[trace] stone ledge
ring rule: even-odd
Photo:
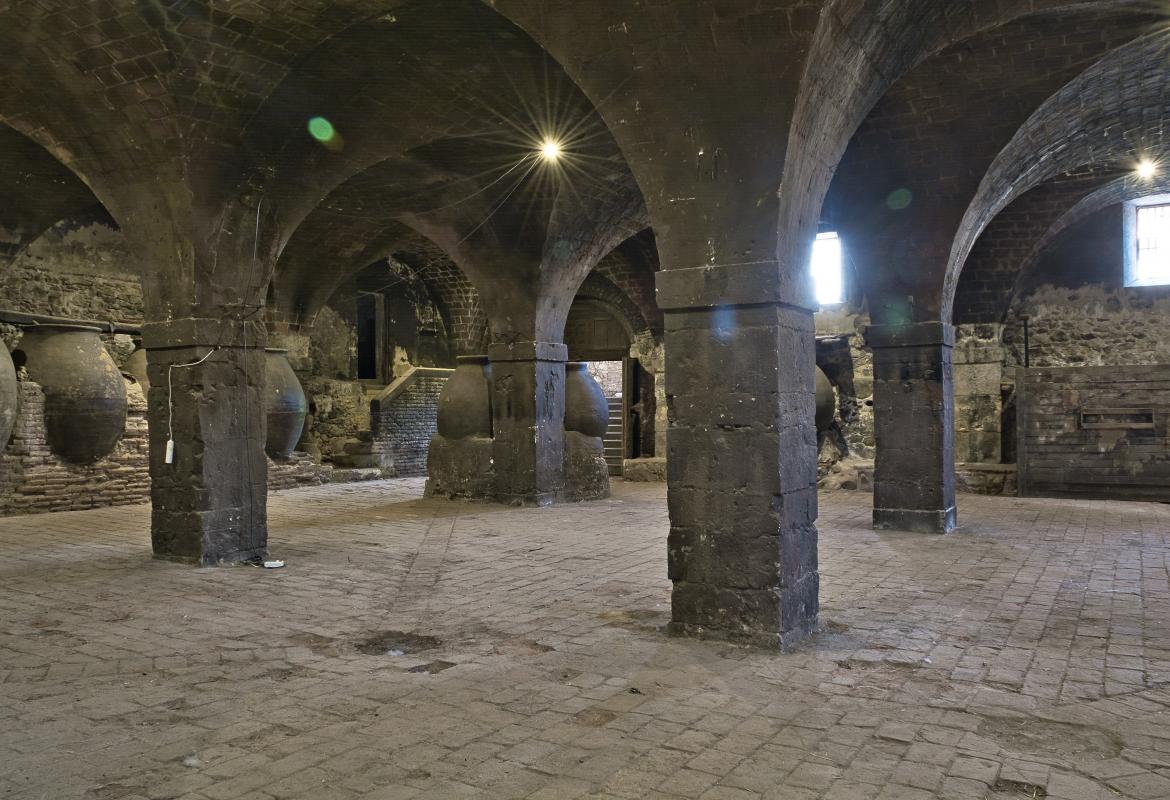
[[[1017,496],[1016,481],[1017,468],[1015,464],[969,463],[959,463],[955,465],[956,492],[993,496]],[[854,460],[845,460],[834,465],[828,474],[819,481],[818,488],[824,491],[857,491],[872,492],[874,483],[874,461]]]
[[[932,346],[939,346],[953,348],[955,344],[955,327],[944,322],[920,322],[901,325],[873,325],[866,327],[864,336],[866,345],[872,349],[900,348]]]
[[[399,378],[389,385],[370,402],[370,410],[372,414],[380,413],[383,408],[390,404],[419,380],[425,378],[438,378],[449,379],[455,370],[451,369],[423,367],[414,367],[407,373]]]
[[[783,304],[799,307],[811,313],[815,309],[807,307],[793,297],[796,287],[782,275],[779,262],[774,260],[664,270],[656,274],[656,296],[658,307],[664,311],[711,308],[722,306],[746,306],[772,304]]]
[[[161,322],[150,322],[142,325],[143,347],[148,350],[183,349],[198,347],[241,348],[245,346],[244,330],[248,329],[246,345],[247,349],[265,348],[267,341],[267,330],[263,322],[213,318],[188,317]]]
[[[622,477],[625,481],[634,482],[667,482],[667,466],[666,457],[661,458],[650,458],[628,459],[624,460]]]
[[[527,341],[518,341],[511,343],[494,343],[489,346],[488,352],[490,362],[531,362],[535,361],[556,362],[566,362],[568,358],[567,346],[562,343]]]

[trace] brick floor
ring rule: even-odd
[[[518,509],[420,500],[420,480],[320,487],[277,494],[271,499],[272,549],[288,568],[194,569],[150,560],[145,506],[0,520],[0,797],[219,800],[512,797],[739,798],[1027,798],[1170,798],[1170,506],[963,497],[961,532],[946,538],[870,531],[868,495],[843,492],[822,497],[821,543],[824,631],[794,653],[784,655],[664,636],[657,628],[668,620],[664,486],[617,484],[611,501],[549,509]],[[389,630],[436,637],[434,648],[382,634]]]

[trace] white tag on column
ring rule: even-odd
[[[165,457],[165,464],[172,464],[174,460],[174,453],[175,445],[174,440],[169,439],[167,443]]]

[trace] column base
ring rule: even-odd
[[[873,513],[873,526],[875,530],[899,530],[912,532],[936,534],[948,534],[957,527],[957,511],[955,505],[947,509],[934,511],[909,509],[884,509],[874,508]]]
[[[699,625],[671,621],[666,627],[666,632],[671,636],[713,641],[723,641],[765,649],[786,652],[792,651],[808,637],[819,629],[819,623],[814,619],[808,624],[782,634],[778,633],[760,632],[731,633],[725,630],[714,628],[709,628]]]
[[[496,495],[494,499],[498,502],[505,505],[516,507],[546,507],[554,505],[558,500],[557,496],[551,493],[526,494],[506,494],[502,493]]]

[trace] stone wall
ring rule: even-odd
[[[44,393],[38,384],[26,381],[19,384],[20,408],[12,437],[0,456],[0,516],[76,510],[148,502],[150,492],[146,402],[138,385],[127,380],[128,411],[123,437],[108,456],[91,465],[75,465],[62,460],[49,450],[44,413]],[[268,478],[270,491],[327,482],[327,474],[304,453],[296,453],[286,462],[268,462]]]
[[[372,452],[381,457],[385,474],[399,477],[426,475],[430,442],[437,432],[437,414],[439,397],[453,370],[430,368],[416,368],[389,387],[375,402],[371,415]]]
[[[1163,364],[1170,358],[1170,287],[1110,288],[1096,283],[1072,289],[1045,284],[1023,296],[1013,304],[1004,333],[1007,362],[1010,366],[1024,365],[1023,317],[1028,317],[1030,359],[1033,367],[1138,365]]]
[[[12,438],[0,457],[0,515],[9,515],[85,509],[143,502],[149,498],[148,445],[146,402],[138,385],[127,381],[128,409],[124,436],[110,455],[92,465],[72,465],[60,459],[49,450],[44,413],[44,395],[40,385],[30,382],[19,383],[20,407]]]
[[[623,390],[623,363],[619,361],[592,361],[587,363],[587,370],[600,386],[607,398],[621,397]]]
[[[995,324],[957,325],[955,347],[952,354],[955,406],[955,457],[957,462],[975,464],[998,464],[1002,461],[1004,352],[1001,342],[1002,326]]]
[[[1170,366],[1143,365],[1069,368],[1037,368],[1021,371],[1017,391],[1019,422],[1019,482],[1021,495],[1170,501]]]
[[[329,461],[345,452],[346,445],[359,438],[362,433],[370,430],[370,415],[365,387],[357,381],[327,379],[315,376],[299,376],[309,404],[309,415],[305,433],[299,446],[320,460]]]
[[[23,312],[108,321],[130,321],[142,319],[141,287],[122,234],[110,223],[100,221],[68,222],[59,223],[47,231],[0,271],[0,282],[3,286],[0,308]]]
[[[832,429],[818,434],[818,471],[822,488],[851,482],[847,476],[851,471],[843,464],[872,461],[875,453],[873,402],[873,355],[865,345],[862,332],[869,321],[868,315],[857,310],[841,309],[821,312],[815,316],[817,340],[817,364],[828,377],[836,395],[837,410]]]

